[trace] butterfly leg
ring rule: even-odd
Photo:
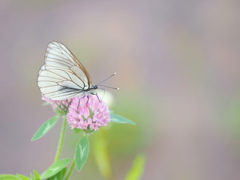
[[[86,103],[88,107],[89,98],[89,95],[87,95],[87,103]]]
[[[69,107],[71,105],[72,101],[72,99],[70,100],[67,99],[67,107]]]
[[[101,102],[102,102],[99,97],[97,93],[98,92],[93,92],[90,94],[95,95],[96,95],[100,103]]]
[[[81,97],[80,96],[78,103],[77,110],[79,114],[79,112],[80,100],[85,97],[85,95]]]
[[[102,102],[99,97],[97,93],[94,95],[96,95],[100,103],[101,102]]]
[[[77,109],[77,113],[79,113],[79,109],[80,101],[81,98],[79,98]]]

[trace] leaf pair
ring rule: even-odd
[[[59,118],[59,116],[54,116],[56,117],[51,118],[45,122],[45,123],[41,125],[39,129],[38,129],[32,138],[31,141],[34,141],[44,136],[56,123]],[[130,124],[135,125],[136,123],[132,121],[121,116],[117,115],[113,113],[110,114],[111,118],[111,122],[118,123],[126,123]]]

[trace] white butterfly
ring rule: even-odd
[[[46,97],[55,100],[62,100],[77,96],[84,96],[94,92],[94,90],[98,89],[98,86],[91,83],[91,79],[88,72],[85,68],[78,60],[68,48],[59,42],[52,42],[48,44],[48,45],[45,57],[45,63],[39,71],[38,80],[38,85],[42,94]],[[115,75],[116,73],[112,74]]]

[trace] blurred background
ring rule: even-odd
[[[115,112],[136,122],[137,126],[118,124],[112,124],[89,138],[92,144],[100,132],[106,139],[113,177],[118,180],[123,179],[131,166],[135,156],[143,152],[146,156],[145,170],[142,179],[181,180],[240,180],[240,68],[240,31],[239,10],[240,4],[239,0],[205,0],[201,1],[191,0],[138,0],[118,1],[104,0],[100,1],[56,0],[43,1],[35,0],[14,1],[2,0],[0,4],[0,118],[0,173],[19,173],[27,175],[35,169],[41,173],[53,162],[61,126],[61,121],[44,137],[34,142],[30,141],[34,133],[43,122],[55,115],[51,107],[42,106],[41,96],[37,84],[38,69],[43,65],[45,52],[48,42],[57,40],[66,45],[78,58],[88,70],[95,84],[117,71],[117,76],[104,83],[121,89],[118,91],[111,91],[114,98],[114,104],[110,108]],[[90,145],[90,156],[86,165],[80,173],[74,172],[73,180],[78,179],[90,180],[95,179],[103,180],[94,158],[94,145]],[[63,158],[71,157],[79,136],[75,134],[68,127],[64,147]]]

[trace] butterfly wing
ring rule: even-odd
[[[82,95],[83,91],[91,87],[91,80],[89,75],[87,71],[84,67],[67,47],[62,44],[58,42],[52,42],[48,45],[45,57],[45,63],[39,71],[38,80],[38,85],[41,91],[44,96],[53,100],[60,100],[67,99],[72,97]]]

